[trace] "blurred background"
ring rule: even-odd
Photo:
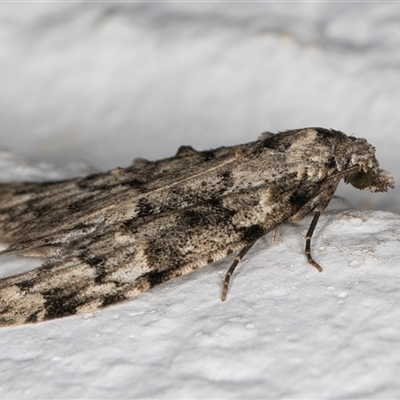
[[[400,3],[328,3],[324,2],[292,3],[162,3],[57,3],[0,3],[0,147],[34,160],[51,162],[55,167],[81,160],[101,170],[129,165],[134,157],[154,159],[172,156],[180,145],[189,144],[198,150],[253,141],[265,130],[274,132],[308,126],[319,126],[338,129],[358,137],[364,137],[377,148],[377,156],[383,168],[391,171],[400,183],[399,161],[400,91]],[[399,212],[398,189],[379,195],[362,192],[342,184],[338,192],[359,208],[377,208]]]

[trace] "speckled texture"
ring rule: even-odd
[[[0,280],[0,326],[39,322],[92,311],[128,300],[166,281],[186,274],[240,250],[246,252],[258,239],[288,220],[299,221],[314,210],[317,219],[329,202],[342,178],[359,188],[382,193],[395,186],[391,174],[379,168],[374,149],[366,140],[346,136],[343,132],[318,128],[305,128],[264,136],[252,143],[200,152],[187,147],[181,148],[174,157],[156,162],[141,160],[132,167],[65,181],[37,183],[20,182],[0,184],[0,240],[10,245],[0,255],[15,254],[49,258],[39,269]],[[312,232],[307,235],[306,253],[310,262],[321,272],[321,267],[312,259],[309,247]],[[222,299],[226,299],[231,269],[225,281]]]
[[[130,3],[33,3],[1,5],[0,100],[1,146],[29,157],[30,163],[5,152],[0,157],[0,174],[2,181],[59,179],[88,174],[88,169],[77,163],[62,165],[72,160],[85,160],[103,170],[129,165],[133,157],[159,159],[172,155],[181,144],[190,144],[198,150],[249,142],[266,127],[273,132],[303,126],[326,126],[366,138],[376,146],[381,167],[392,172],[399,183],[400,76],[398,62],[400,54],[399,7],[392,3],[276,3]],[[0,330],[0,397],[13,399],[74,398],[298,398],[400,398],[399,215],[383,212],[361,212],[349,209],[321,215],[313,244],[313,255],[325,269],[320,274],[308,265],[304,256],[304,237],[311,220],[280,226],[274,245],[267,236],[250,251],[236,271],[226,304],[219,300],[222,279],[232,258],[141,295],[136,300],[90,315]],[[341,184],[337,190],[358,208],[400,211],[399,187],[384,194],[369,194]],[[1,260],[0,277],[38,267],[42,261],[11,256]],[[48,160],[50,164],[33,164],[31,160]]]

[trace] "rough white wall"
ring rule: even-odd
[[[398,155],[400,113],[400,5],[392,3],[201,3],[4,3],[0,5],[0,145],[31,160],[47,161],[51,164],[32,164],[5,152],[0,153],[1,179],[54,179],[88,171],[84,166],[71,162],[82,159],[101,169],[127,165],[133,157],[157,158],[172,155],[182,143],[202,149],[254,140],[262,130],[274,131],[306,126],[332,127],[367,139],[377,147],[382,167],[391,171],[399,182]],[[245,259],[234,278],[227,303],[219,302],[220,282],[231,260],[224,261],[162,286],[130,302],[84,317],[74,317],[42,324],[0,330],[0,398],[263,398],[267,397],[314,398],[395,398],[400,396],[400,340],[399,215],[382,212],[359,212],[338,203],[320,219],[313,246],[314,256],[325,269],[320,275],[307,264],[303,254],[304,236],[310,220],[280,228],[274,245],[266,237]],[[398,191],[369,196],[348,187],[341,189],[353,205],[399,211]],[[18,257],[1,258],[0,277],[38,264]]]

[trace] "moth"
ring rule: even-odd
[[[237,256],[223,281],[222,300],[226,298],[230,278],[238,263],[257,240],[286,221],[297,221],[314,211],[314,217],[306,236],[305,253],[310,264],[321,272],[321,268],[310,254],[311,239],[320,214],[329,203],[341,179],[359,189],[382,193],[395,185],[390,173],[379,168],[374,147],[365,140],[349,136],[339,131],[320,128],[304,128],[274,134],[265,131],[258,140],[249,143],[199,152],[188,146],[181,146],[174,157],[152,162],[137,158],[131,166],[80,178],[54,182],[15,182],[0,184],[0,241],[9,246],[0,255],[17,254],[48,258],[39,268],[0,280],[0,326],[38,322],[92,311],[133,298],[157,285],[190,272],[236,252]]]

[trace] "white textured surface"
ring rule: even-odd
[[[315,259],[325,268],[321,274],[307,264],[303,251],[304,235],[310,220],[282,226],[273,245],[269,245],[269,236],[259,242],[241,265],[234,277],[227,302],[220,302],[221,280],[232,260],[224,261],[163,285],[127,303],[90,315],[1,330],[0,398],[278,398],[397,398],[400,393],[398,377],[400,373],[400,278],[398,274],[400,217],[386,211],[364,212],[348,209],[327,212],[321,219],[313,246]]]
[[[378,148],[378,160],[400,180],[398,171],[400,80],[400,5],[394,4],[274,3],[270,4],[122,3],[62,3],[0,4],[0,145],[49,164],[34,164],[4,151],[0,153],[0,179],[56,179],[89,172],[88,166],[69,162],[80,158],[103,169],[127,164],[136,156],[154,158],[169,156],[183,143],[202,149],[254,140],[263,129],[273,131],[312,125],[336,128],[366,138]],[[231,263],[229,259],[159,287],[133,301],[90,315],[0,330],[0,398],[308,398],[400,398],[400,332],[399,215],[380,211],[356,211],[337,200],[321,218],[313,244],[313,255],[325,269],[320,275],[304,260],[304,236],[311,219],[280,227],[274,245],[268,236],[259,242],[236,271],[226,303],[219,301],[222,277]],[[398,191],[370,196],[347,187],[344,192],[353,204],[399,212]],[[38,261],[11,257],[1,258],[1,276],[37,265]]]

